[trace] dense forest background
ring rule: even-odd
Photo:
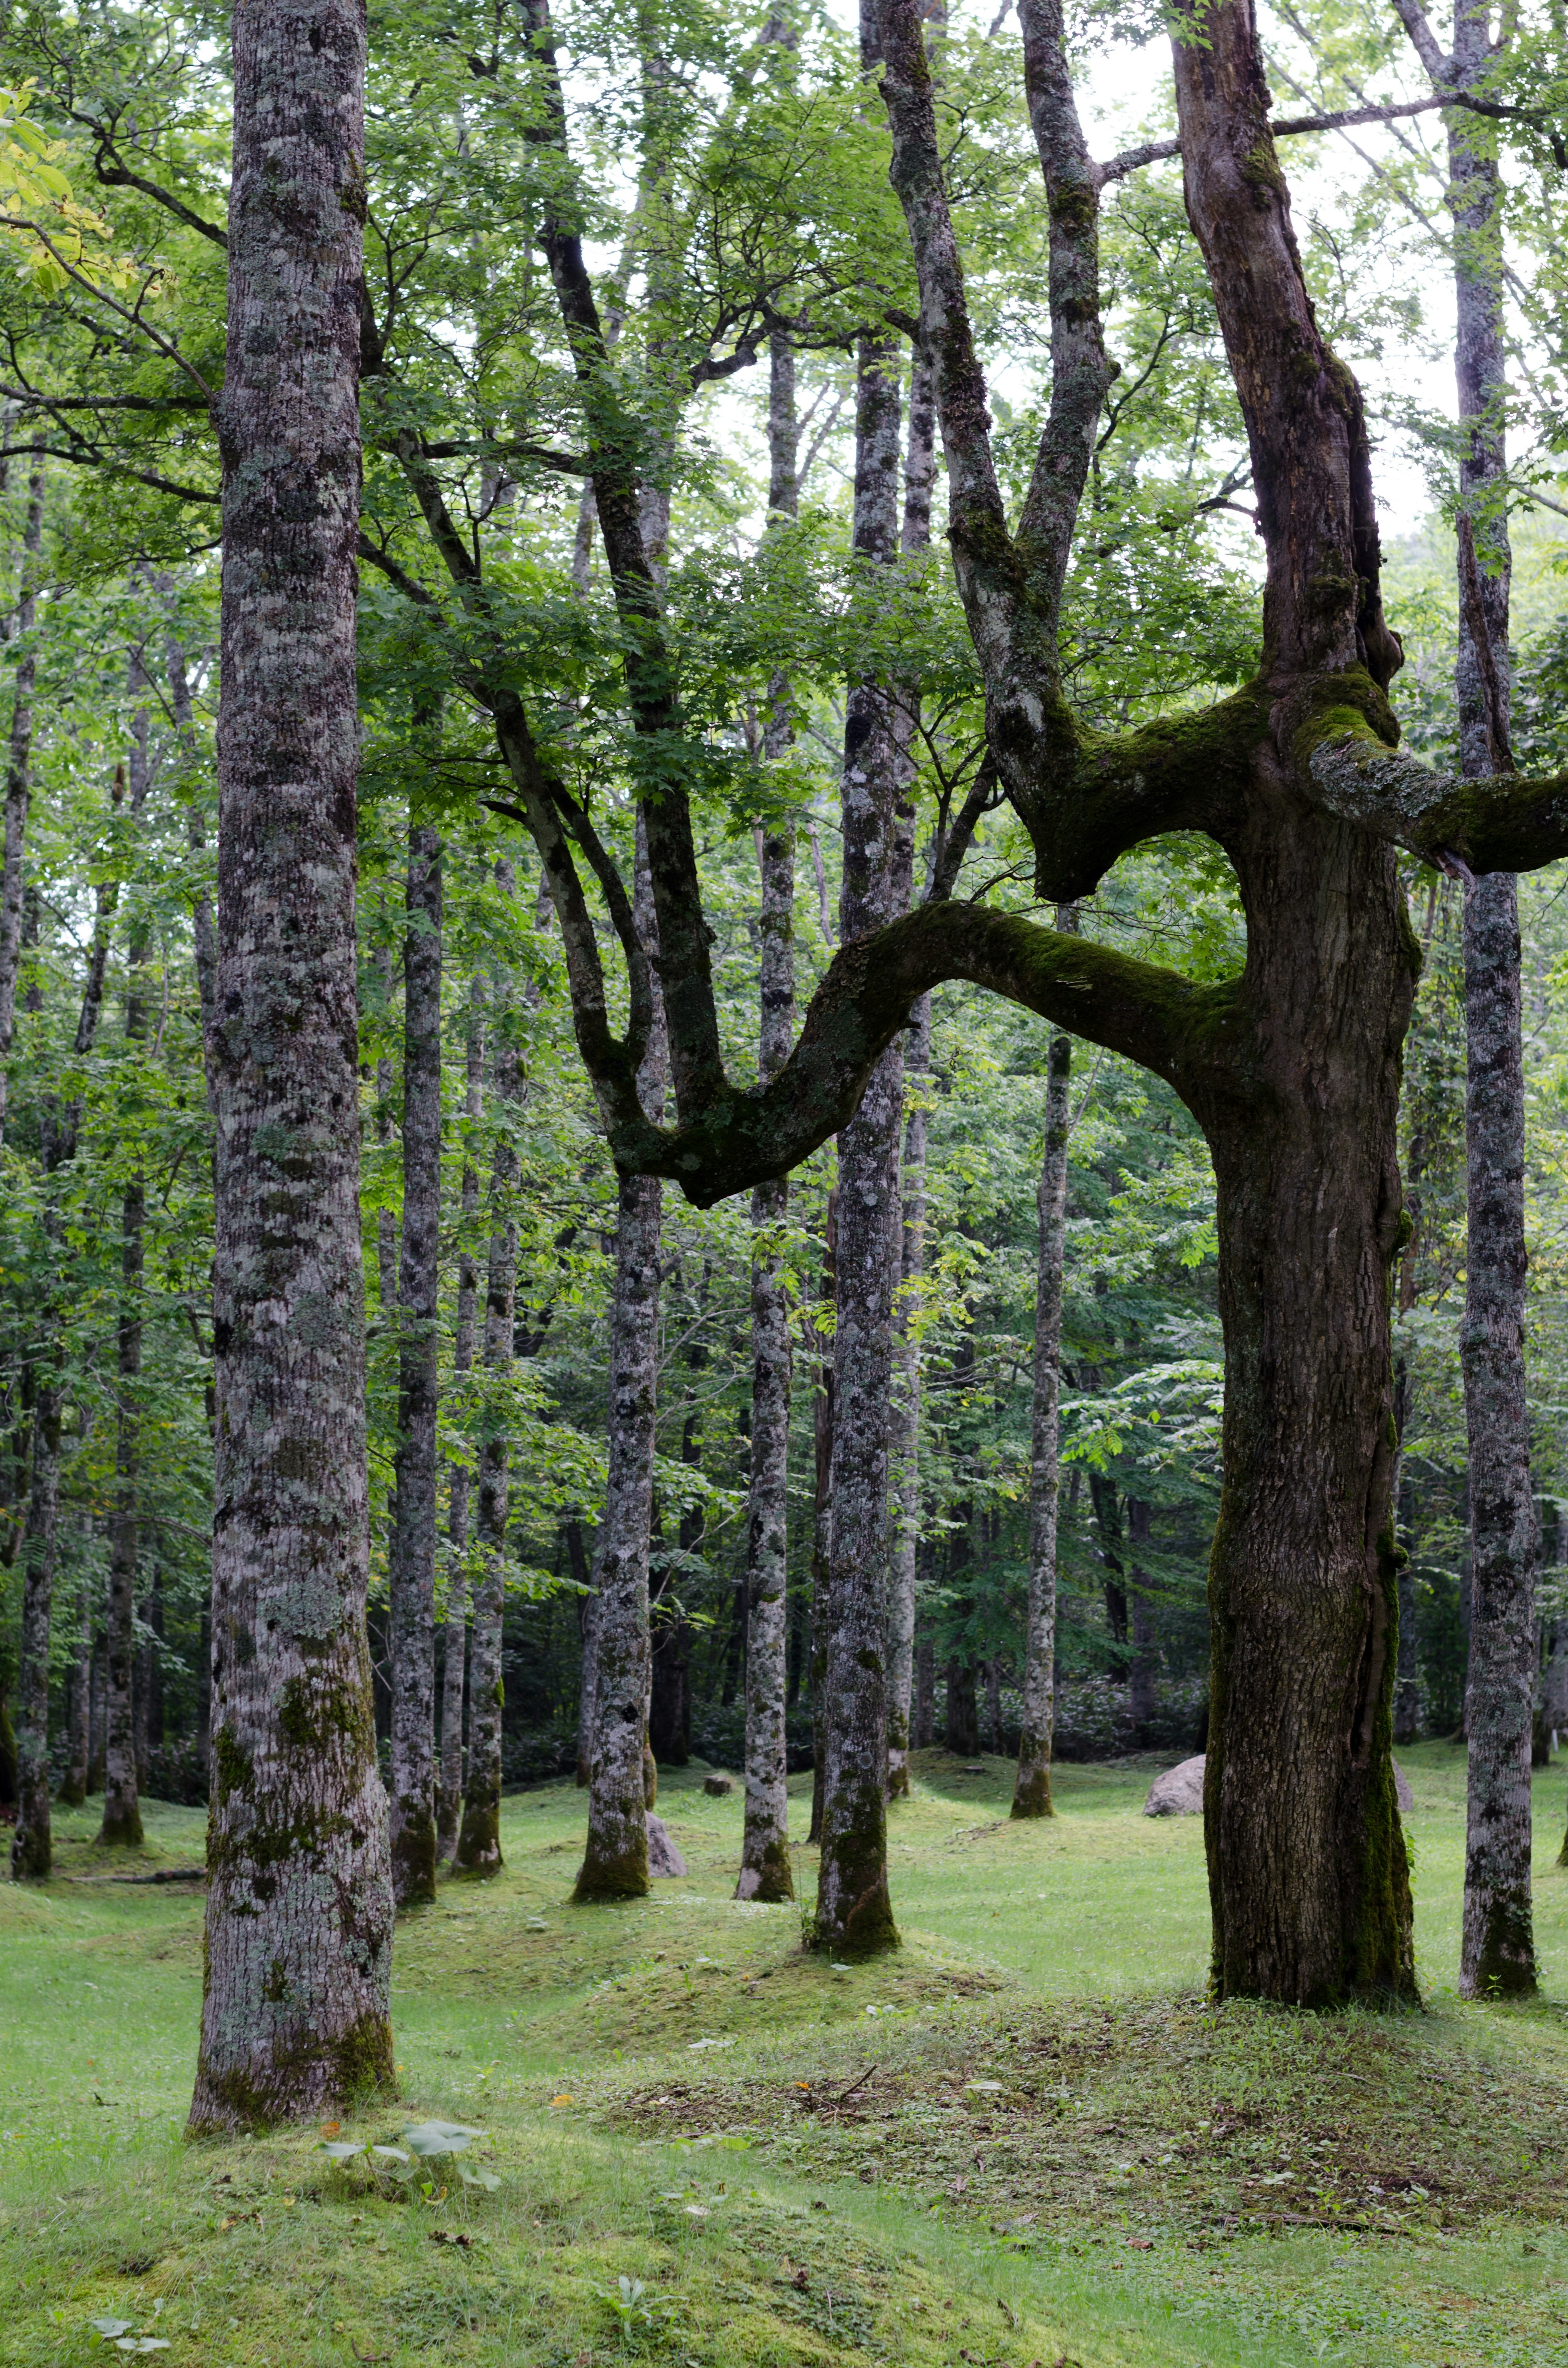
[[[128,1484],[138,1518],[134,1673],[139,1782],[169,1799],[204,1798],[210,1521],[210,1133],[198,956],[210,925],[218,565],[214,453],[166,401],[168,355],[64,286],[1,288],[0,666],[35,671],[21,972],[0,1167],[0,1794],[15,1679],[27,1494],[40,1379],[63,1387],[53,1668],[56,1777],[67,1776],[74,1726],[100,1770],[110,1527]],[[797,813],[796,951],[802,998],[826,966],[839,886],[838,785],[848,655],[916,684],[917,860],[979,757],[979,686],[940,549],[915,550],[875,578],[851,560],[853,334],[842,294],[871,268],[906,280],[878,137],[858,117],[848,45],[829,20],[802,19],[791,43],[760,43],[719,9],[668,9],[641,32],[574,17],[574,128],[591,159],[619,347],[655,385],[677,352],[684,378],[665,423],[671,495],[666,595],[693,699],[704,703],[718,816],[703,855],[732,1053],[756,1042],[760,911],[757,825],[785,803]],[[370,1320],[372,1634],[379,1724],[387,1722],[386,1545],[398,1382],[404,897],[411,826],[434,822],[445,848],[441,1452],[462,1474],[500,1392],[512,1447],[503,1771],[509,1783],[570,1771],[576,1760],[584,1591],[605,1474],[605,1378],[616,1177],[574,1042],[558,945],[525,836],[483,801],[506,791],[482,717],[432,694],[445,666],[420,640],[392,554],[407,492],[367,452],[367,530],[390,563],[362,570],[359,837],[365,1280]],[[1148,1072],[1074,1046],[1062,1372],[1056,1750],[1063,1758],[1201,1745],[1206,1712],[1205,1569],[1218,1487],[1221,1350],[1210,1158],[1191,1117]],[[450,444],[449,482],[464,530],[558,705],[581,792],[614,784],[624,733],[614,673],[619,638],[590,519],[571,472],[542,458],[562,361],[525,242],[508,236],[504,190],[525,139],[505,107],[505,65],[455,76],[448,35],[414,7],[384,14],[368,238],[403,360],[392,392],[367,391]],[[920,1345],[916,1742],[1017,1747],[1028,1520],[1032,1318],[1049,1030],[1016,1008],[955,985],[933,996],[928,1067],[911,1069],[906,1103],[924,1113],[926,1258],[904,1315]],[[1108,408],[1071,581],[1070,671],[1074,699],[1120,726],[1246,677],[1255,659],[1261,594],[1243,443],[1208,290],[1182,218],[1179,165],[1130,178],[1107,200],[1107,330],[1122,372]],[[743,1201],[700,1212],[665,1197],[653,1577],[655,1745],[660,1759],[740,1763],[754,1236]],[[1458,888],[1409,864],[1411,919],[1426,951],[1407,1054],[1403,1147],[1414,1231],[1403,1256],[1399,1528],[1410,1559],[1399,1714],[1405,1733],[1451,1734],[1463,1720],[1469,1611],[1459,1324],[1464,1292],[1464,1025]],[[208,350],[224,172],[216,54],[198,18],[104,8],[11,19],[4,64],[136,261],[161,336]],[[1543,1711],[1568,1725],[1562,1409],[1567,1400],[1568,914],[1554,871],[1522,880],[1535,1472]],[[1437,136],[1411,127],[1373,161],[1314,142],[1307,266],[1333,336],[1358,370],[1441,349],[1422,175],[1438,174]],[[1041,252],[1008,194],[1031,168],[1003,14],[943,39],[978,303],[1016,472],[1037,434],[1044,363],[1029,326]],[[817,1539],[818,1418],[833,1326],[831,1146],[795,1177],[781,1247],[792,1283],[789,1666],[791,1764],[812,1754],[810,1614]],[[1453,760],[1454,543],[1441,420],[1390,392],[1378,425],[1428,471],[1431,508],[1419,529],[1391,539],[1384,594],[1408,664],[1392,687],[1413,745]],[[1568,764],[1568,516],[1542,396],[1540,464],[1513,487],[1514,742],[1521,770]],[[1236,967],[1244,934],[1225,861],[1208,840],[1166,839],[1124,860],[1080,912],[1091,936],[1217,977]],[[800,427],[798,517],[768,518],[767,341],[733,286],[764,196],[808,335],[795,356]],[[509,1373],[453,1370],[459,1295],[500,1217],[520,1231],[514,1364]],[[1029,910],[1028,848],[1017,825],[994,813],[978,833],[959,892]],[[797,188],[755,187],[744,109],[795,111]],[[1307,47],[1300,70],[1315,103],[1332,102],[1365,66],[1350,34]],[[766,745],[771,688],[787,673],[796,730],[783,753]]]

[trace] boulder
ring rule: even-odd
[[[1143,1814],[1152,1816],[1198,1815],[1202,1813],[1204,1776],[1206,1755],[1199,1755],[1157,1776],[1145,1800]],[[1397,1803],[1401,1815],[1410,1815],[1415,1807],[1409,1781],[1397,1762],[1392,1763]]]
[[[703,1791],[706,1795],[713,1797],[724,1797],[734,1791],[734,1780],[729,1773],[717,1770],[706,1775],[703,1782]]]
[[[670,1836],[662,1819],[654,1813],[649,1812],[646,1818],[649,1874],[651,1878],[686,1877],[688,1872],[685,1861]]]
[[[1203,1804],[1205,1755],[1197,1755],[1161,1773],[1151,1785],[1143,1808],[1144,1816],[1154,1816],[1201,1815]]]

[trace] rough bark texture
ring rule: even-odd
[[[471,1478],[466,1463],[450,1466],[448,1524],[449,1566],[443,1685],[437,1860],[450,1861],[456,1850],[461,1815],[464,1777],[463,1725],[468,1642],[468,1557]],[[465,1156],[460,1190],[460,1232],[453,1360],[454,1386],[460,1391],[473,1362],[479,1273],[472,1244],[478,1209],[478,1173],[470,1156]],[[482,1117],[485,1041],[483,980],[475,977],[466,1035],[464,1117],[469,1128],[476,1130]]]
[[[742,1854],[736,1897],[779,1901],[795,1896],[788,1838],[786,1723],[788,1476],[791,1361],[788,1294],[780,1244],[769,1235],[788,1220],[788,1183],[782,1180],[756,1187],[751,1207],[756,1241],[752,1268],[752,1450],[746,1575],[745,1796]],[[788,825],[761,835],[762,882],[759,1073],[766,1080],[787,1057],[793,1032],[793,832]]]
[[[890,1800],[908,1794],[921,1502],[919,1447],[921,1364],[918,1326],[920,1290],[925,1263],[926,1115],[923,1096],[930,1061],[930,998],[926,995],[914,1007],[905,1053],[905,1074],[915,1080],[915,1097],[904,1122],[901,1168],[902,1238],[898,1297],[895,1310],[892,1390],[889,1418],[889,1459],[893,1495],[893,1529],[888,1625],[889,1685],[887,1789]]]
[[[1053,1734],[1057,1533],[1060,1477],[1059,1407],[1062,1298],[1070,1120],[1071,1037],[1053,1034],[1049,1046],[1043,1158],[1038,1192],[1038,1250],[1031,1432],[1028,1565],[1019,1754],[1011,1816],[1020,1819],[1053,1815],[1050,1775]],[[1076,908],[1062,907],[1056,916],[1058,929],[1076,929]]]
[[[409,831],[406,908],[403,1142],[403,1184],[399,1284],[399,1404],[393,1528],[389,1554],[390,1636],[392,1656],[391,1849],[394,1897],[399,1907],[434,1900],[437,1850],[435,1792],[435,1574],[437,1520],[438,1310],[441,1121],[442,867],[440,840],[433,825],[416,822]]]
[[[146,1188],[139,1174],[125,1186],[121,1204],[120,1304],[117,1326],[116,1469],[114,1502],[109,1523],[105,1800],[99,1843],[140,1848],[143,1839],[138,1797],[139,1760],[134,1718],[135,1596],[140,1543],[141,1371],[142,1345],[142,1304]],[[141,978],[150,942],[146,916],[136,911],[128,935],[125,1037],[128,1047],[138,1047],[146,1036],[146,1007]],[[148,785],[148,713],[143,703],[133,710],[130,756],[130,808],[133,829],[141,818]],[[129,685],[133,697],[147,687],[139,655],[132,653]]]
[[[89,1590],[83,1585],[76,1611],[77,1645],[67,1676],[66,1724],[67,1727],[67,1763],[58,1797],[62,1805],[80,1806],[86,1798],[90,1741],[92,1645]]]
[[[213,1586],[214,1735],[202,2032],[191,2128],[222,2130],[324,2112],[393,2082],[389,1994],[392,1916],[384,1793],[377,1770],[365,1612],[369,1557],[355,949],[357,387],[361,282],[363,11],[353,0],[248,0],[233,17],[234,156],[230,222],[227,371],[216,412],[224,468],[223,529],[214,1332],[218,1403]]]
[[[7,1106],[8,1061],[13,1042],[17,981],[22,940],[26,837],[29,808],[32,702],[36,678],[37,575],[41,544],[44,485],[41,465],[36,463],[28,478],[28,497],[22,544],[16,632],[22,646],[15,672],[13,703],[6,771],[3,867],[0,871],[0,1134],[3,1138]]]
[[[813,1486],[810,1624],[809,1677],[813,1722],[812,1787],[808,1847],[821,1843],[825,1759],[825,1679],[832,1521],[832,1462],[834,1429],[834,1367],[830,1345],[817,1366],[812,1408]],[[835,1182],[828,1191],[824,1214],[824,1258],[819,1287],[819,1304],[828,1308],[835,1305],[838,1190]]]
[[[58,1520],[62,1390],[52,1380],[38,1388],[34,1407],[31,1481],[21,1549],[23,1586],[17,1723],[17,1822],[11,1847],[11,1873],[16,1880],[46,1878],[52,1865],[48,1745],[50,1634]]]
[[[174,588],[167,576],[155,579],[170,615],[165,643],[171,707],[182,773],[187,846],[194,856],[201,856],[207,847],[202,799],[198,791],[203,768],[195,729],[186,652],[174,625]],[[204,1069],[210,1102],[213,1087],[213,1045],[216,1019],[216,937],[210,896],[199,881],[191,900],[194,955],[204,1045]]]
[[[517,1047],[502,1024],[495,1030],[493,1077],[500,1121],[493,1166],[495,1215],[490,1241],[483,1354],[487,1385],[480,1429],[476,1532],[481,1574],[474,1587],[469,1656],[469,1720],[466,1781],[461,1825],[453,1861],[454,1872],[484,1877],[499,1870],[503,1682],[502,1661],[506,1534],[509,1508],[509,1435],[506,1390],[514,1366],[516,1290],[518,1231],[514,1203],[520,1161],[514,1129],[524,1087],[523,1065]],[[515,883],[510,862],[498,866],[498,875],[508,891]]]
[[[611,1309],[608,1470],[605,1508],[596,1552],[595,1723],[589,1769],[587,1837],[574,1896],[586,1902],[644,1895],[649,1884],[647,1812],[656,1795],[656,1772],[645,1743],[652,1671],[648,1576],[655,1424],[662,1186],[655,1179],[622,1177],[619,1185],[616,1266]],[[651,894],[645,813],[639,815],[634,923],[653,973],[653,1019],[638,1084],[640,1100],[650,1116],[663,1115],[666,1058],[658,926]]]
[[[1525,1357],[1524,1105],[1517,881],[1499,871],[1467,887],[1463,909],[1467,1035],[1467,1288],[1460,1340],[1470,1462],[1473,1593],[1468,1706],[1468,1833],[1460,1994],[1531,1994],[1537,1987],[1532,1917],[1530,1753],[1535,1669],[1534,1581],[1536,1542]],[[1460,451],[1460,625],[1456,675],[1462,776],[1479,780],[1509,771],[1508,634],[1510,555],[1503,496],[1506,347],[1500,251],[1504,196],[1492,125],[1456,113],[1449,131],[1450,197],[1455,231],[1459,418],[1470,431]],[[1494,60],[1490,11],[1473,0],[1459,0],[1453,63],[1458,76],[1483,75]]]

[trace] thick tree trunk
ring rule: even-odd
[[[642,1895],[648,1889],[646,1813],[657,1796],[657,1768],[647,1736],[652,1679],[649,1571],[655,1439],[662,1187],[657,1179],[622,1178],[619,1183],[617,1244],[609,1340],[608,1461],[605,1506],[596,1550],[597,1611],[594,1734],[589,1770],[587,1837],[574,1896],[584,1902]],[[653,997],[652,1025],[637,1083],[642,1108],[655,1121],[664,1116],[668,1068],[668,1038],[658,922],[653,909],[646,809],[637,816],[633,921],[649,960]]]
[[[908,1795],[917,1573],[921,1506],[919,1458],[920,1394],[919,1296],[925,1259],[926,1117],[922,1095],[930,1063],[930,996],[923,996],[914,1008],[906,1049],[906,1069],[915,1081],[915,1099],[904,1124],[902,1158],[902,1247],[899,1293],[895,1315],[893,1383],[890,1414],[890,1466],[894,1494],[893,1533],[888,1630],[889,1678],[887,1791],[890,1800]]]
[[[364,14],[355,0],[253,0],[234,17],[234,164],[230,221],[227,373],[216,410],[224,466],[214,1331],[218,1396],[214,1545],[214,1789],[210,1829],[206,1986],[192,2129],[226,2130],[335,2110],[393,2081],[389,1989],[392,1914],[384,1793],[377,1769],[365,1614],[369,1553],[354,897],[356,775],[355,591],[359,470],[357,389],[362,276]]]
[[[514,1203],[519,1173],[518,1148],[508,1121],[515,1123],[525,1084],[521,1055],[504,1028],[496,1028],[493,1078],[501,1118],[492,1168],[495,1218],[490,1240],[483,1340],[486,1395],[480,1428],[476,1534],[481,1570],[473,1593],[469,1657],[469,1724],[466,1781],[461,1825],[452,1863],[456,1873],[487,1877],[501,1866],[500,1817],[504,1694],[502,1656],[505,1590],[505,1542],[509,1511],[510,1440],[507,1394],[514,1360],[518,1225]],[[498,867],[504,886],[514,887],[511,863]]]
[[[28,478],[28,497],[20,562],[17,633],[21,648],[15,673],[12,715],[6,771],[3,869],[0,872],[0,1135],[3,1139],[7,1110],[8,1061],[13,1042],[17,981],[23,937],[24,880],[27,824],[29,811],[32,705],[36,678],[37,577],[41,543],[44,484],[41,463],[36,461]]]
[[[834,1414],[822,1836],[813,1945],[840,1955],[869,1953],[897,1943],[886,1866],[888,1494],[892,1299],[899,1256],[898,1158],[903,1101],[903,1045],[896,1040],[876,1063],[854,1119],[839,1133]],[[900,811],[900,753],[892,703],[881,685],[853,685],[846,701],[843,778],[844,873],[840,909],[840,938],[848,944],[908,909],[913,848],[908,810]],[[854,544],[860,557],[889,564],[896,554],[901,394],[892,349],[864,336],[858,354]]]
[[[445,1631],[437,1859],[444,1863],[454,1856],[460,1825],[464,1780],[463,1725],[468,1636],[468,1562],[471,1475],[466,1463],[453,1463],[449,1473],[449,1575]],[[478,1172],[466,1154],[460,1190],[460,1233],[453,1360],[454,1387],[460,1392],[473,1361],[479,1274],[472,1243],[478,1208]],[[476,977],[472,988],[465,1049],[465,1121],[475,1131],[482,1117],[485,1037],[483,983]]]
[[[1389,1299],[1402,1206],[1395,1156],[1399,1064],[1418,959],[1392,851],[1346,825],[1303,809],[1260,767],[1245,831],[1232,844],[1250,925],[1244,997],[1254,1051],[1237,1099],[1196,1098],[1216,1167],[1226,1360],[1222,1492],[1209,1580],[1213,1656],[1205,1809],[1214,1930],[1214,1981],[1221,1995],[1261,1995],[1303,2005],[1415,1996],[1410,1890],[1389,1753],[1397,1612],[1391,1501],[1393,1462]],[[1315,901],[1329,878],[1358,929],[1324,943]],[[1299,1049],[1315,1041],[1332,1052],[1309,1063]]]
[[[788,1219],[788,1183],[782,1180],[756,1187],[751,1206],[755,1242],[751,1280],[752,1335],[751,1482],[748,1506],[745,1796],[741,1867],[735,1896],[773,1901],[795,1896],[788,1839],[786,1694],[788,1474],[791,1364],[788,1292],[778,1233]],[[759,1075],[766,1082],[782,1064],[793,1038],[793,929],[794,852],[792,830],[787,827],[761,834],[762,882]]]
[[[1043,1158],[1038,1192],[1038,1247],[1031,1433],[1029,1543],[1022,1717],[1018,1759],[1011,1816],[1020,1819],[1053,1816],[1050,1776],[1053,1734],[1057,1535],[1060,1481],[1060,1353],[1070,1116],[1072,1039],[1057,1032],[1049,1045]],[[1076,931],[1077,908],[1059,905],[1055,918],[1058,930]]]
[[[395,1513],[388,1568],[392,1691],[390,1809],[393,1891],[399,1907],[434,1900],[437,1848],[435,1793],[435,1573],[437,1520],[438,1315],[441,1120],[442,869],[440,838],[431,825],[420,823],[410,827],[406,889],[407,928],[404,956],[403,1187],[399,1292],[399,1420],[395,1468]]]
[[[10,1851],[13,1879],[42,1879],[51,1872],[51,1839],[48,1745],[50,1634],[58,1519],[62,1390],[52,1380],[38,1389],[34,1408],[31,1480],[21,1551],[23,1591],[19,1658],[17,1821]]]
[[[812,1406],[813,1507],[809,1633],[809,1668],[813,1725],[812,1806],[807,1840],[811,1847],[821,1841],[825,1760],[825,1682],[832,1517],[832,1461],[834,1429],[834,1367],[830,1349],[818,1364]],[[819,1289],[819,1304],[835,1306],[838,1190],[835,1183],[828,1191],[824,1213],[824,1259]]]

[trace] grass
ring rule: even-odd
[[[1453,1994],[1463,1866],[1463,1755],[1435,1745],[1407,1753],[1424,2014],[1321,2018],[1204,2003],[1205,1884],[1198,1821],[1142,1818],[1147,1767],[1060,1768],[1055,1821],[1017,1827],[1006,1820],[1008,1770],[923,1755],[915,1797],[892,1814],[892,1873],[903,1948],[849,1972],[801,1954],[797,1910],[733,1902],[741,1804],[703,1795],[696,1774],[665,1776],[660,1804],[691,1870],[640,1904],[586,1910],[569,1904],[583,1818],[571,1786],[544,1786],[505,1804],[505,1873],[488,1885],[453,1884],[400,1928],[393,1988],[403,2100],[351,2117],[349,2134],[393,2143],[409,2122],[440,2116],[482,2128],[469,2159],[501,2178],[494,2195],[430,2176],[426,2193],[329,2166],[313,2128],[216,2146],[183,2140],[201,1987],[199,1890],[104,1881],[129,1862],[96,1849],[92,1811],[62,1814],[58,1880],[0,1895],[0,2364],[85,2363],[98,2317],[169,2348],[168,2368],[336,2368],[441,2353],[456,2368],[595,2368],[634,2356],[684,2368],[810,2368],[819,2362],[1112,2368],[1568,2368],[1568,1876],[1554,1867],[1564,1816],[1561,1770],[1538,1779],[1537,1926],[1547,1998],[1529,2009],[1462,2005]],[[199,1814],[153,1805],[137,1872],[194,1866],[202,1850]]]

